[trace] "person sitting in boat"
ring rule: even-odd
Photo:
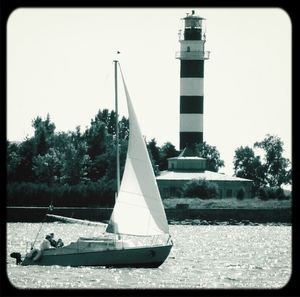
[[[41,258],[42,254],[43,251],[51,248],[51,242],[50,244],[51,238],[51,236],[49,235],[47,235],[40,245],[40,249],[34,248],[36,249],[31,249],[31,250],[26,256],[26,258],[31,258],[35,261],[36,261]]]
[[[59,248],[64,246],[64,244],[61,238],[60,237],[57,241],[56,247]]]
[[[40,250],[37,253],[33,258],[34,261],[36,261],[40,259],[44,250],[50,249],[54,247],[51,244],[51,240],[53,239],[51,235],[46,235],[45,239],[42,242],[40,246]]]
[[[55,239],[54,238],[54,233],[50,233],[49,235],[50,237],[49,242],[50,240],[50,244],[52,247],[56,247],[57,245],[57,243]]]
[[[42,251],[48,249],[50,249],[52,245],[51,244],[52,239],[51,235],[46,235],[45,239],[42,242],[40,246],[40,250]]]

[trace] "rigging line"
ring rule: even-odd
[[[36,236],[34,241],[32,245],[31,246],[31,250],[33,249],[36,242],[38,236],[42,228],[42,227],[46,220],[47,216],[47,211],[46,213],[39,229]],[[47,210],[51,212],[52,212],[53,208],[54,208],[53,205],[53,197],[51,201],[51,202]]]

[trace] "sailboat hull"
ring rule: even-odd
[[[117,249],[97,251],[68,252],[61,248],[61,252],[57,253],[55,249],[46,251],[41,257],[41,258],[35,261],[33,259],[25,258],[21,264],[22,266],[33,265],[43,265],[48,266],[53,265],[79,267],[80,266],[94,266],[117,267],[155,268],[158,267],[164,262],[168,256],[173,245],[166,245],[164,246],[157,246],[133,248]]]

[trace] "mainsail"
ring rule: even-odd
[[[127,155],[123,176],[118,195],[107,230],[109,232],[113,231],[116,233],[138,235],[156,235],[169,233],[168,223],[150,160],[144,139],[141,133],[137,119],[125,82],[123,75],[121,70],[122,78],[126,96],[128,109],[130,133]]]

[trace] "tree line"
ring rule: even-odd
[[[113,206],[116,187],[116,115],[113,110],[104,109],[99,111],[91,121],[90,126],[81,132],[79,125],[74,131],[66,132],[55,132],[55,124],[51,122],[49,113],[45,119],[38,117],[33,120],[34,135],[19,143],[7,141],[7,205],[47,206],[51,203],[57,206]],[[266,186],[272,187],[291,182],[290,161],[282,157],[283,145],[280,139],[273,136],[269,136],[261,142],[254,144],[266,151],[266,161],[262,162],[259,156],[255,156],[253,149],[246,147],[241,147],[236,150],[234,162],[236,176],[253,179],[256,189]],[[170,141],[159,147],[155,139],[145,140],[155,175],[167,169],[167,158],[176,157],[180,153]],[[217,172],[224,164],[216,147],[205,142],[196,146],[199,156],[207,158],[208,170]],[[121,178],[124,169],[129,135],[129,120],[123,116],[119,122],[119,136],[120,166]]]
[[[113,206],[116,189],[116,113],[107,109],[100,110],[91,121],[90,126],[81,133],[79,125],[74,131],[66,132],[55,132],[55,125],[50,119],[49,113],[45,119],[38,117],[33,120],[34,135],[19,143],[7,141],[7,198],[8,205],[25,205],[48,206],[51,202],[58,206],[68,205],[73,206]],[[167,159],[180,154],[170,142],[165,143],[160,149],[157,145],[156,140],[152,140],[146,143],[155,174],[158,175],[160,171],[167,168]],[[123,116],[119,122],[119,136],[120,168],[121,178],[124,170],[129,134],[129,120]]]

